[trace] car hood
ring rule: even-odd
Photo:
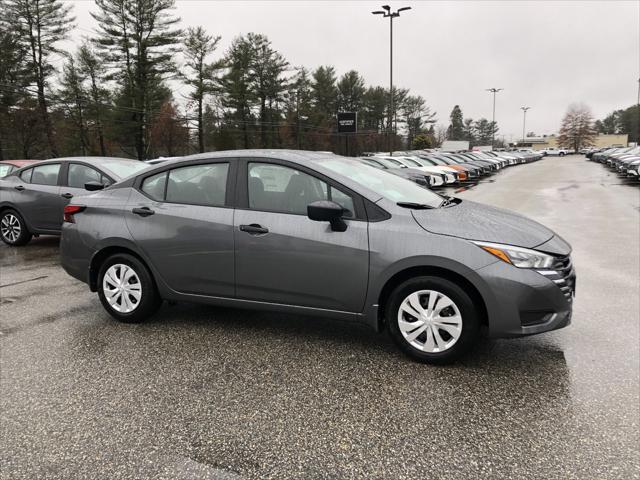
[[[450,206],[436,209],[412,210],[413,217],[421,227],[431,233],[452,236],[466,239],[519,246],[527,248],[533,248],[548,242],[555,236],[554,232],[542,225],[528,218],[510,211],[470,201],[455,199],[458,203]],[[566,254],[561,251],[549,253]]]

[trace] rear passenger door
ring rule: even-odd
[[[223,159],[217,160],[191,162],[174,166],[168,166],[163,170],[137,179],[129,199],[126,217],[127,225],[138,246],[142,249],[164,281],[172,289],[182,293],[229,297],[234,296],[233,196],[236,169],[235,162]]]
[[[23,171],[20,175],[20,181],[16,183],[14,198],[19,210],[24,214],[29,225],[38,230],[59,231],[63,220],[62,216],[63,204],[60,194],[59,178],[61,167],[61,163],[47,163]]]

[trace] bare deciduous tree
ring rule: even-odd
[[[561,147],[568,148],[578,151],[582,148],[594,145],[593,140],[596,134],[591,110],[585,104],[571,104],[563,118],[559,134],[558,142]]]

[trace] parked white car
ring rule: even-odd
[[[564,156],[569,154],[573,152],[569,150],[561,148],[560,149],[552,148],[547,148],[540,151],[544,154],[542,155],[557,156]]]

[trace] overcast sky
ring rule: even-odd
[[[313,68],[325,64],[334,65],[340,75],[353,68],[361,73],[369,85],[389,85],[389,20],[370,14],[386,2],[394,8],[411,5],[411,10],[394,20],[394,83],[424,97],[431,108],[437,112],[438,123],[446,124],[452,107],[458,103],[466,117],[491,119],[492,97],[485,89],[492,87],[505,88],[497,95],[496,119],[507,141],[522,136],[522,105],[532,106],[527,115],[527,130],[540,134],[556,132],[563,114],[571,102],[584,102],[592,109],[595,117],[600,118],[615,109],[630,106],[636,102],[640,75],[640,1],[548,1],[443,2],[423,1],[389,2],[352,1],[232,1],[178,0],[175,14],[181,18],[183,27],[201,25],[213,34],[222,36],[220,56],[236,35],[254,32],[265,34],[292,65]],[[95,2],[88,0],[72,1],[78,25],[72,36],[73,44],[93,30],[95,23],[88,12],[95,11]]]

